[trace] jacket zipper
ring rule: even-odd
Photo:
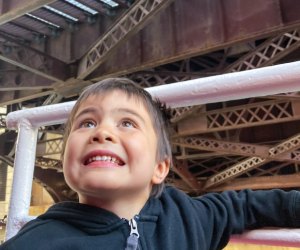
[[[129,222],[130,230],[130,234],[128,238],[127,239],[127,244],[125,250],[137,250],[138,248],[138,244],[139,234],[137,226],[137,223],[134,216],[132,219],[127,222]]]

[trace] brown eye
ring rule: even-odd
[[[96,125],[97,124],[93,121],[84,121],[80,123],[79,128],[94,128]]]
[[[135,125],[132,121],[128,120],[125,120],[121,122],[121,125],[124,127],[129,127],[127,128],[135,127]]]

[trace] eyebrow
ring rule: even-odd
[[[136,117],[140,120],[145,124],[146,122],[144,118],[139,114],[133,110],[132,109],[124,108],[118,108],[114,110],[113,109],[113,113],[127,113],[132,115]],[[92,107],[88,107],[80,111],[74,118],[74,120],[78,119],[81,116],[87,113],[97,113],[97,112],[96,108]]]
[[[140,120],[145,124],[146,124],[146,122],[144,118],[138,113],[131,109],[125,108],[119,108],[114,111],[117,113],[127,113],[132,115],[136,117]]]
[[[82,110],[77,114],[75,115],[74,120],[78,119],[79,117],[87,113],[95,113],[98,111],[93,107],[90,107],[86,108]]]

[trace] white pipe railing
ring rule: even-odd
[[[147,91],[171,107],[180,107],[234,100],[253,97],[257,97],[275,94],[300,91],[300,62],[290,63],[246,71],[231,73],[215,76],[148,88]],[[37,137],[37,130],[40,126],[44,126],[64,123],[75,102],[64,103],[51,105],[13,112],[8,114],[7,119],[7,127],[11,129],[18,129],[19,131],[15,155],[14,176],[8,219],[6,239],[8,239],[15,235],[22,225],[27,221],[31,219],[28,215],[34,166],[35,153]],[[293,230],[285,229],[278,234],[278,230],[255,230],[244,234],[240,236],[234,236],[232,240],[239,241],[262,242],[266,244],[293,246],[300,246],[300,230],[294,229]]]
[[[300,247],[300,229],[272,228],[274,229],[259,229],[246,232],[240,235],[235,235],[231,237],[231,242],[239,243],[243,243],[258,244],[275,246],[296,247]]]
[[[9,214],[10,216],[6,233],[6,237],[10,238],[12,236],[19,230],[21,226],[31,219],[28,215],[28,211],[30,206],[31,194],[32,183],[35,161],[35,156],[37,140],[37,128],[32,127],[28,120],[19,120],[18,128],[18,132],[19,130],[16,146],[16,151],[14,167],[14,173],[11,196],[11,199],[9,207]]]

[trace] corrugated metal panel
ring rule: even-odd
[[[67,24],[66,21],[67,19],[60,16],[56,14],[50,12],[43,8],[42,8],[30,13],[44,19],[61,27],[61,28],[65,28]]]
[[[83,22],[85,20],[86,16],[84,12],[75,7],[71,5],[60,1],[57,1],[52,4],[48,5],[54,8],[58,9],[63,12],[68,14],[77,18],[81,21]]]
[[[7,23],[0,26],[0,30],[10,34],[14,35],[18,37],[23,37],[25,38],[29,36],[32,37],[32,32],[30,30],[23,28],[19,26],[17,26],[11,23]]]
[[[105,7],[104,9],[103,4],[97,1],[91,0],[86,0],[81,2],[83,2],[83,3],[92,8],[98,11],[99,11],[100,15],[101,13],[101,12],[105,11]]]
[[[91,20],[87,17],[92,15],[64,1],[56,1],[45,6],[48,6],[55,9],[78,20],[73,20],[67,17],[65,17],[48,9],[44,6],[34,10],[28,13],[0,26],[0,30],[17,37],[20,37],[30,41],[34,39],[36,34],[40,34],[49,38],[53,36],[57,37],[56,28],[60,28],[60,36],[64,30],[79,31],[69,23],[72,22],[77,22],[82,25],[80,27],[94,23],[95,20]],[[99,15],[95,15],[101,19],[101,27],[112,19],[113,12],[108,11],[109,7],[100,1],[90,0],[81,0],[80,3],[99,12]],[[120,14],[120,10],[127,8],[125,5],[121,5],[116,8],[119,12],[114,12],[116,16]],[[77,43],[77,41],[75,40],[71,42]],[[82,39],[82,33],[80,35],[81,39]],[[33,17],[37,17],[37,20]],[[93,36],[93,42],[95,39]],[[51,39],[47,40],[51,42]],[[38,20],[39,18],[43,20]]]
[[[16,23],[20,23],[21,24],[25,27],[27,27],[32,30],[43,34],[50,35],[50,33],[49,26],[45,24],[32,19],[32,18],[26,16],[22,16],[16,20]]]

